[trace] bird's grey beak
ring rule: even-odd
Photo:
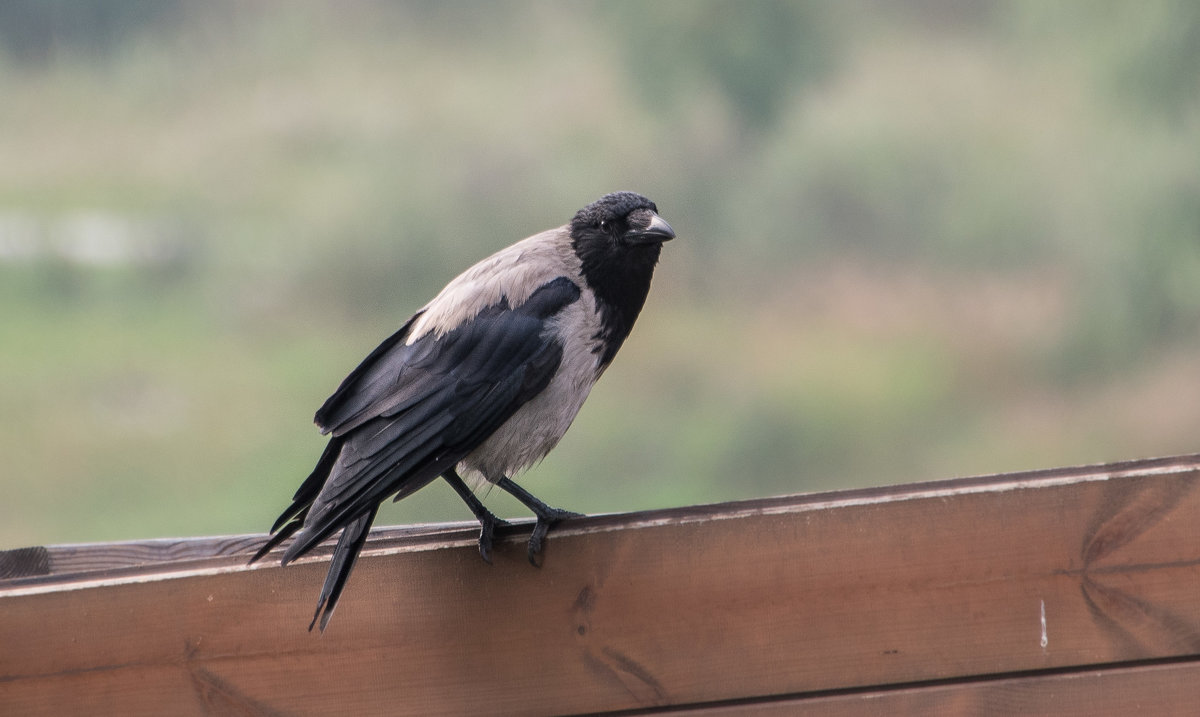
[[[676,234],[670,225],[656,213],[648,212],[650,217],[648,224],[644,228],[632,229],[625,234],[626,239],[632,243],[641,244],[660,243],[675,238]]]

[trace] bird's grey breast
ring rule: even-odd
[[[511,477],[540,460],[558,443],[573,421],[602,370],[600,362],[600,318],[593,293],[584,287],[579,299],[564,308],[547,323],[546,338],[558,342],[562,349],[562,357],[557,371],[547,387],[517,410],[504,424],[461,462],[460,469],[493,482],[505,476]]]

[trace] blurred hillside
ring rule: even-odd
[[[521,481],[549,503],[591,513],[1200,451],[1200,7],[1196,2],[854,2],[462,3],[15,0],[0,4],[0,482],[0,546],[265,531],[324,446],[309,422],[314,410],[356,362],[462,268],[518,238],[567,221],[576,209],[612,189],[634,189],[652,197],[681,238],[667,246],[641,322],[558,450]],[[453,492],[435,485],[385,512],[379,522],[469,519]],[[503,514],[525,514],[496,491],[487,500]]]

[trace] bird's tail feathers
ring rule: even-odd
[[[291,522],[284,526],[282,530],[276,528],[277,532],[271,536],[263,546],[258,549],[248,562],[249,565],[259,560],[280,544],[286,540],[302,527],[302,515],[298,519]]]
[[[291,518],[298,516],[302,511],[306,512],[318,495],[330,475],[340,453],[345,438],[336,437],[329,440],[318,462],[310,474],[299,487],[293,497],[293,504],[278,517],[270,532],[274,532]]]
[[[309,510],[331,472],[340,452],[344,439],[336,436],[329,441],[316,466],[294,494],[292,504],[280,514],[270,529],[271,537],[254,555],[248,563],[254,563],[297,532],[301,528]]]
[[[361,515],[345,527],[337,543],[326,579],[323,585],[313,619],[309,627],[310,632],[319,621],[321,633],[325,630],[347,581],[348,577],[365,542],[377,511],[373,509]]]

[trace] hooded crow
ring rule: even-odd
[[[281,562],[286,565],[341,530],[311,625],[326,627],[380,505],[387,497],[403,498],[441,477],[452,486],[481,523],[479,551],[489,563],[495,527],[505,523],[484,507],[461,476],[499,486],[529,508],[538,518],[528,544],[528,558],[535,565],[548,529],[574,513],[550,507],[516,484],[511,477],[543,458],[564,435],[590,391],[624,342],[645,302],[662,244],[676,235],[649,199],[630,191],[609,194],[578,211],[568,224],[536,234],[496,253],[464,271],[377,348],[343,382],[315,414],[315,423],[330,439],[316,466],[272,527],[272,536],[250,562],[292,537]]]

